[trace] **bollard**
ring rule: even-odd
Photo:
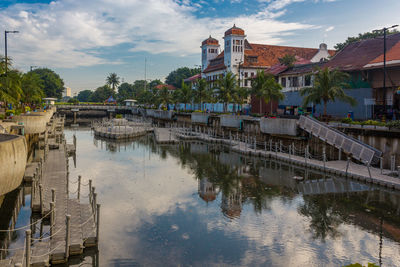
[[[347,161],[346,170],[346,177],[348,173],[349,163],[350,165],[350,157],[347,157]]]
[[[42,184],[39,184],[39,193],[40,207],[41,213],[43,210],[43,189]]]
[[[265,140],[264,143],[264,150],[267,151],[267,144]]]
[[[81,182],[81,175],[79,175],[78,178],[78,186],[77,199],[80,200],[80,196]]]
[[[342,150],[343,149],[339,148],[338,153],[338,159],[339,161],[342,160]]]
[[[95,210],[97,203],[97,193],[94,193],[93,196],[93,201],[92,206],[93,204],[92,208],[94,215],[96,214],[96,210]]]
[[[383,157],[380,157],[380,173],[383,174]]]
[[[53,228],[55,219],[54,208],[54,202],[50,202],[50,232],[51,234],[49,235],[53,235],[53,230],[54,232]]]
[[[92,181],[93,180],[89,179],[89,200],[91,203],[92,191]]]
[[[391,170],[392,172],[395,171],[395,155],[391,155]]]
[[[68,258],[69,256],[70,237],[70,221],[71,215],[67,214],[66,217],[66,229],[65,246],[65,257]]]
[[[96,216],[97,214],[96,221],[96,234],[97,244],[99,241],[99,236],[100,228],[99,230],[100,222],[100,204],[97,204],[96,209],[97,207],[96,212]]]
[[[53,187],[51,190],[52,202],[54,202],[55,204],[56,199],[55,190]]]
[[[25,243],[26,241],[25,247],[26,245],[25,254],[25,266],[32,266],[30,265],[31,251],[31,230],[29,229],[25,231]]]

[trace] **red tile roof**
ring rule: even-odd
[[[285,46],[267,45],[257,44],[253,44],[247,43],[247,39],[245,42],[246,46],[245,53],[245,58],[244,62],[243,67],[260,67],[267,68],[279,63],[279,59],[286,55],[294,55],[303,60],[303,64],[310,63],[310,61],[320,49],[314,48],[293,47]],[[333,50],[328,50],[329,54],[333,55],[336,52]]]
[[[369,39],[356,42],[348,45],[335,55],[330,61],[325,64],[325,66],[333,68],[338,68],[345,71],[350,71],[359,70],[372,61],[373,61],[383,54],[383,40],[382,36],[377,38]],[[400,33],[387,36],[387,49],[390,50],[400,41]],[[397,52],[393,52],[393,56],[395,56]]]
[[[202,42],[202,45],[219,45],[219,43],[217,39],[211,37],[211,36],[210,34],[209,38],[208,38]]]
[[[245,33],[243,29],[239,28],[234,25],[233,27],[229,29],[225,32],[225,36],[232,35],[243,35],[241,36],[245,35]]]
[[[163,89],[165,87],[169,90],[175,90],[176,88],[175,86],[167,84],[161,84],[154,87],[155,88],[160,90]]]
[[[224,64],[224,51],[220,53],[215,59],[211,60],[210,59],[210,63],[208,66],[203,72],[204,73],[212,72],[214,71],[226,69],[226,67]]]
[[[191,82],[195,81],[199,79],[201,79],[201,74],[197,74],[188,78],[184,79],[184,82]]]
[[[386,65],[388,66],[395,65],[399,65],[400,63],[400,41],[393,46],[393,47],[387,51],[386,56]],[[384,58],[383,53],[382,54],[371,61],[366,65],[363,67],[367,68],[382,67]]]

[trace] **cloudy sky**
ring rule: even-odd
[[[399,24],[397,12],[400,8],[400,0],[208,0],[59,0],[55,1],[41,0],[0,0],[0,30],[19,30],[19,34],[10,35],[8,39],[9,56],[13,59],[15,66],[23,71],[28,71],[30,66],[50,67],[61,75],[65,82],[75,92],[84,89],[93,89],[104,84],[106,76],[112,71],[128,82],[144,78],[144,62],[147,57],[147,78],[154,79],[158,78],[163,79],[172,70],[182,66],[194,67],[200,63],[200,42],[211,35],[221,41],[224,31],[234,24],[244,29],[250,42],[307,47],[318,47],[319,43],[326,42],[330,48],[350,36],[363,32],[394,24]],[[0,38],[0,54],[4,54],[4,38]]]

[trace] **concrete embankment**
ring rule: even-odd
[[[23,136],[19,136],[6,134],[0,134],[0,195],[5,194],[15,189],[21,184],[24,173],[26,167],[27,157],[27,145],[26,140]]]

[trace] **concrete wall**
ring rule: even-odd
[[[33,112],[29,114],[24,114],[16,116],[13,117],[13,121],[17,123],[23,123],[24,125],[25,130],[25,134],[36,134],[43,133],[46,129],[46,125],[50,120],[54,113],[55,113],[56,109],[57,108],[53,107],[44,112]]]
[[[337,101],[328,103],[327,108],[327,113],[332,116],[341,118],[346,117],[349,111],[354,111],[354,119],[370,119],[372,116],[372,110],[371,106],[366,107],[364,104],[364,98],[373,98],[372,89],[370,88],[359,88],[357,89],[346,89],[345,92],[346,94],[355,98],[358,104],[354,107],[346,103],[341,101]],[[298,106],[302,106],[303,98],[297,90],[293,92],[285,92],[285,99],[279,103],[279,105]],[[318,115],[323,113],[323,105],[316,105],[315,113]]]
[[[236,128],[240,128],[242,119],[243,119],[242,116],[230,115],[221,115],[220,118],[220,125],[223,127]]]
[[[26,139],[22,136],[13,135],[5,134],[0,134],[0,196],[5,194],[15,189],[21,184],[25,170],[26,166],[27,156],[27,146]]]
[[[193,112],[195,113],[191,113],[191,122],[194,123],[199,123],[206,124],[208,123],[208,119],[210,115],[205,113]]]
[[[261,130],[262,133],[278,135],[283,135],[296,136],[297,134],[297,119],[275,118],[276,119],[270,118],[262,118],[260,122],[260,126]]]

